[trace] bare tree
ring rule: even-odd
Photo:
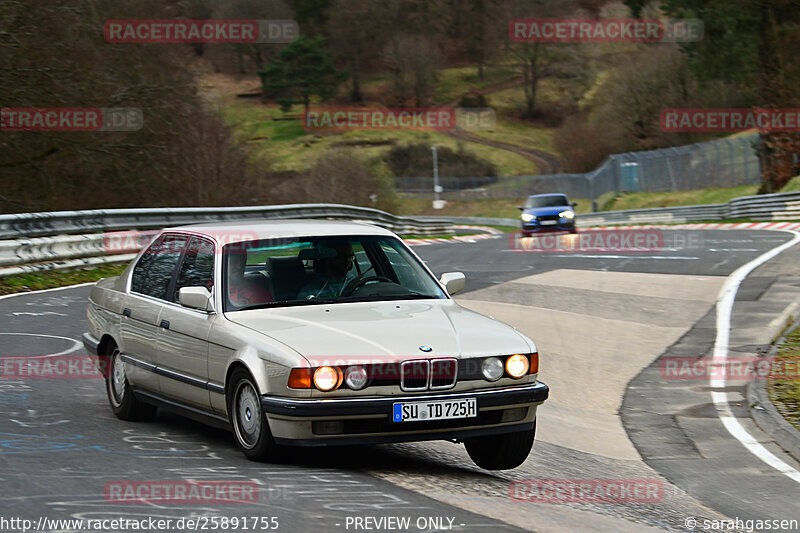
[[[231,145],[229,134],[213,113],[203,112],[201,99],[196,95],[196,81],[186,65],[191,64],[192,49],[187,46],[163,46],[105,43],[102,34],[103,23],[108,19],[142,18],[142,12],[153,18],[172,18],[182,15],[178,5],[154,0],[142,0],[134,5],[106,1],[86,2],[78,0],[4,0],[0,5],[0,68],[0,100],[4,107],[139,108],[144,118],[139,131],[47,132],[3,132],[0,136],[0,180],[3,184],[0,210],[8,211],[141,206],[187,205],[219,201],[212,194],[227,194],[228,204],[249,200],[248,181],[253,177],[244,171],[241,149]],[[195,184],[203,193],[193,193]],[[70,46],[52,46],[54,42]]]
[[[245,19],[256,20],[293,19],[293,11],[281,0],[228,0],[225,2],[217,5],[213,12],[214,18],[227,19]],[[275,57],[280,49],[280,45],[269,43],[241,43],[229,45],[235,52],[239,61],[239,70],[241,74],[245,73],[243,58],[249,58],[258,70],[263,69],[269,60]]]
[[[511,49],[515,56],[519,59],[525,97],[525,107],[524,114],[528,119],[536,116],[539,85],[543,79],[558,77],[568,77],[575,72],[581,58],[579,45],[564,43],[521,42],[512,44]],[[572,0],[538,0],[534,2],[511,1],[508,10],[513,18],[560,18],[576,12],[577,7]]]
[[[689,73],[685,57],[675,45],[661,44],[657,46],[645,46],[636,55],[621,57],[619,66],[610,73],[597,90],[594,102],[594,121],[603,127],[606,136],[618,150],[643,150],[676,144],[681,140],[689,140],[662,131],[659,122],[662,109],[674,107],[686,107],[695,97],[695,85]]]
[[[327,28],[332,51],[336,57],[346,62],[351,82],[350,100],[354,102],[362,101],[361,85],[362,73],[365,64],[378,58],[388,35],[388,22],[386,18],[387,11],[382,4],[368,0],[333,0],[327,24]]]
[[[384,59],[392,75],[392,104],[403,106],[412,103],[416,106],[425,106],[431,104],[437,71],[443,63],[443,57],[436,43],[424,36],[401,34],[393,37],[386,46],[384,50]]]

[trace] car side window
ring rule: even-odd
[[[168,234],[162,236],[147,249],[134,268],[131,284],[131,291],[163,300],[167,299],[168,289],[179,260],[184,250],[188,238],[184,235],[172,235]]]
[[[180,289],[184,287],[204,287],[212,293],[214,276],[214,246],[212,242],[198,237],[193,237],[189,243],[177,280],[172,296],[171,301],[178,302]]]

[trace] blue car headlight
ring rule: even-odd
[[[567,219],[573,219],[575,215],[574,211],[567,210],[559,213],[559,217]]]
[[[533,215],[528,213],[522,213],[521,216],[521,220],[524,222],[529,222],[534,220],[537,218]]]

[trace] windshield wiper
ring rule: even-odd
[[[427,295],[418,293],[408,293],[406,294],[382,295],[360,296],[348,297],[338,300],[341,301],[351,302],[372,301],[387,301],[400,300],[423,299],[437,299],[436,296]]]
[[[339,300],[331,298],[311,298],[313,299],[301,300],[288,300],[273,302],[267,302],[248,306],[235,310],[238,311],[253,310],[277,307],[284,307],[308,305],[314,305],[329,304],[338,302]]]

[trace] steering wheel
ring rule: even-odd
[[[341,296],[350,296],[357,289],[365,285],[370,282],[375,281],[383,282],[396,283],[394,281],[386,277],[382,276],[372,276],[364,278],[355,280],[342,291]]]

